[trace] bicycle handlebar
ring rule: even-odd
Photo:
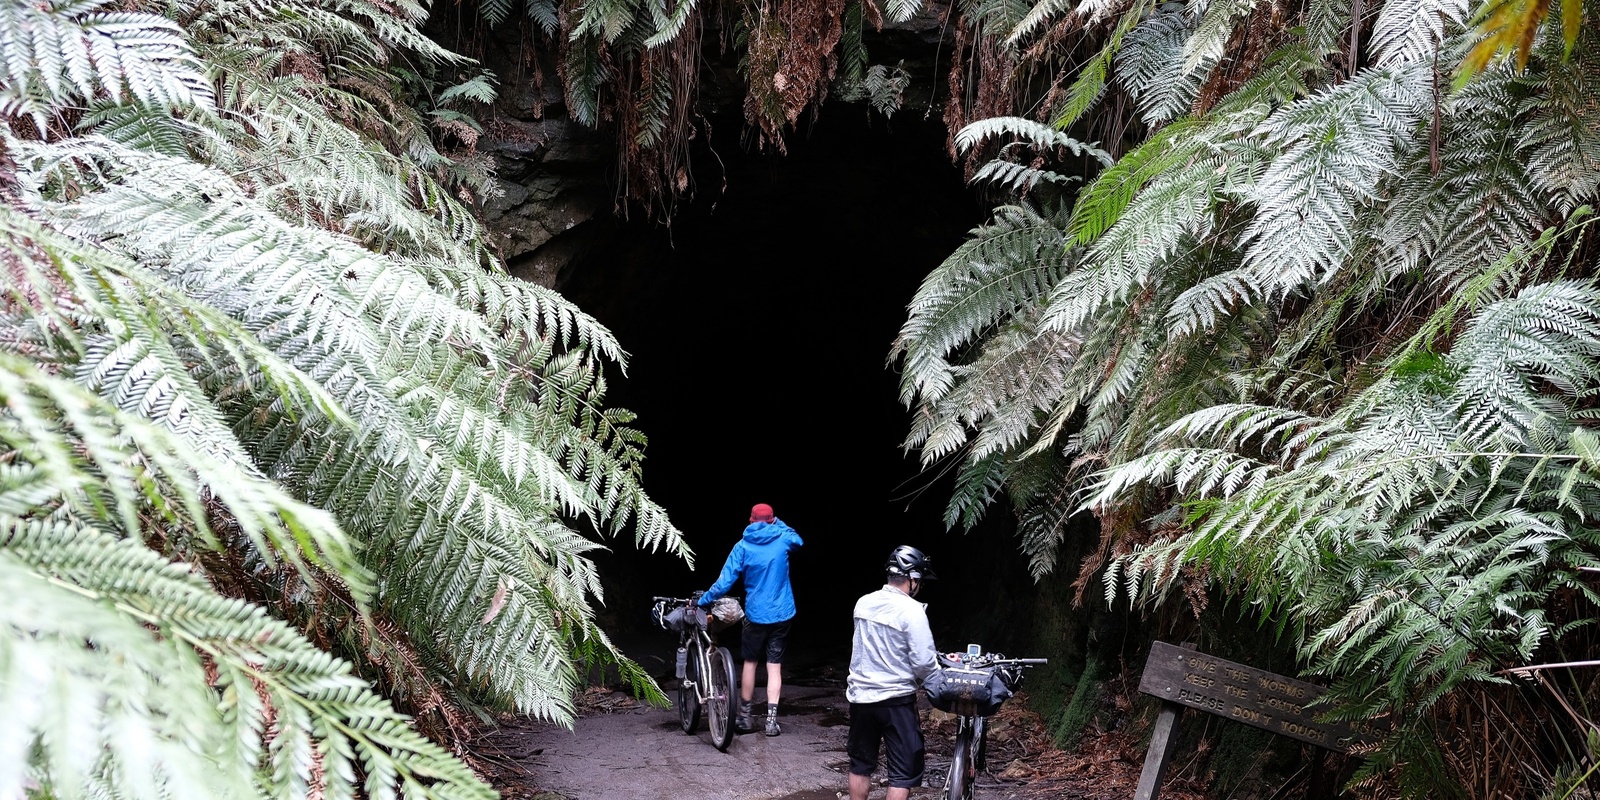
[[[1043,665],[1048,664],[1048,659],[1042,658],[1009,658],[986,653],[971,657],[962,652],[940,654],[942,661],[967,667],[1019,667]]]

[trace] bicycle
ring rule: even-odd
[[[942,796],[948,800],[971,800],[976,775],[986,767],[987,717],[994,714],[1020,684],[1025,668],[1049,663],[1045,658],[1009,658],[997,653],[984,654],[979,645],[969,645],[965,653],[940,654],[939,680],[929,682],[929,699],[936,707],[958,715],[954,753]]]
[[[707,716],[713,745],[720,751],[726,751],[734,737],[734,676],[731,655],[726,648],[718,646],[706,610],[695,605],[696,598],[653,597],[652,616],[663,629],[678,631],[680,637],[676,666],[676,676],[678,680],[677,701],[681,728],[686,734],[695,735],[704,708]]]

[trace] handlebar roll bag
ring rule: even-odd
[[[679,606],[672,609],[664,615],[661,621],[661,626],[667,630],[672,631],[681,631],[685,628],[686,618],[686,608]]]
[[[989,716],[995,714],[1006,699],[1011,698],[1012,692],[996,668],[984,668],[972,669],[956,667],[934,670],[923,682],[932,706],[943,711],[968,716]]]

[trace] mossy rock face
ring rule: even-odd
[[[1082,734],[1094,717],[1099,707],[1104,684],[1101,663],[1097,657],[1089,656],[1069,700],[1051,724],[1052,736],[1060,748],[1071,749],[1075,747]]]

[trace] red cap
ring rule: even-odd
[[[760,503],[753,506],[751,510],[750,522],[770,522],[774,520],[774,512],[770,505],[764,503]]]

